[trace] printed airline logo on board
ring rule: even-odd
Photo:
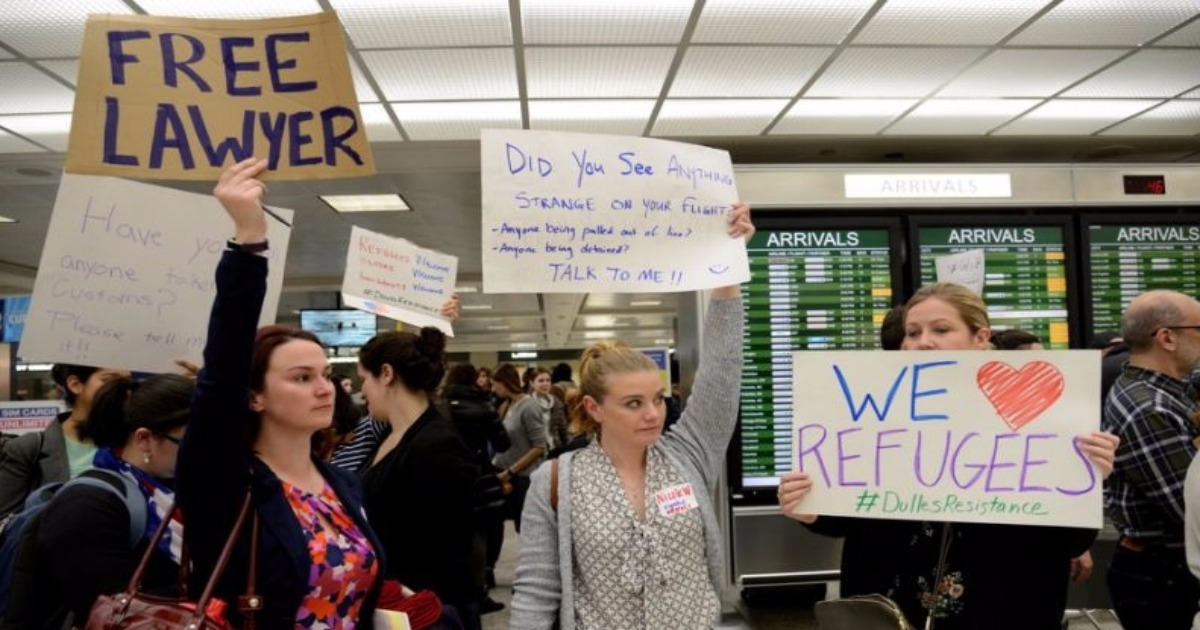
[[[669,517],[690,511],[699,507],[690,482],[666,488],[655,493],[655,501],[661,515],[665,517]]]

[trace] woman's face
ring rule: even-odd
[[[490,376],[487,372],[481,371],[477,373],[476,384],[477,388],[483,391],[492,391],[492,382]]]
[[[534,379],[533,384],[535,391],[539,394],[544,396],[549,395],[551,386],[550,374],[542,372],[538,374]]]
[[[656,442],[661,435],[666,413],[662,380],[659,372],[647,370],[609,376],[607,380],[607,391],[600,402],[589,396],[584,397],[585,411],[601,426],[603,439],[606,444],[617,443],[621,445],[646,447]]]
[[[251,398],[251,408],[261,414],[264,422],[276,422],[290,428],[314,431],[331,427],[334,401],[334,384],[331,379],[331,370],[325,353],[321,346],[308,340],[293,339],[277,347],[271,356],[261,392],[255,392]]]
[[[115,378],[130,377],[130,371],[105,368],[101,368],[91,374],[85,382],[81,382],[74,376],[68,378],[67,385],[76,396],[74,408],[77,412],[85,414],[89,412],[96,393],[107,383]]]
[[[908,309],[905,318],[905,339],[902,346],[903,350],[954,350],[985,349],[991,331],[985,328],[972,332],[969,326],[954,306],[939,298],[933,297],[924,300]]]
[[[130,463],[145,471],[155,478],[166,480],[174,478],[179,445],[184,435],[186,427],[178,427],[163,435],[158,435],[144,428],[136,430],[132,438],[135,449],[135,456]]]

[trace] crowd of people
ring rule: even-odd
[[[447,364],[445,335],[434,328],[379,333],[360,349],[356,374],[335,375],[317,337],[296,327],[257,325],[267,286],[264,160],[249,159],[225,170],[213,191],[234,224],[234,238],[215,271],[216,290],[201,369],[138,379],[119,369],[56,364],[52,374],[71,408],[42,432],[27,434],[5,445],[0,465],[0,541],[15,547],[8,570],[0,549],[0,629],[82,626],[97,596],[119,592],[144,558],[143,590],[171,597],[196,596],[214,572],[228,540],[234,552],[215,585],[225,610],[213,612],[239,627],[371,628],[381,610],[405,610],[430,628],[481,628],[482,616],[505,607],[489,596],[507,519],[521,535],[510,622],[513,629],[710,628],[721,618],[724,546],[713,496],[737,420],[744,327],[740,287],[716,288],[706,309],[704,349],[689,401],[671,411],[657,364],[620,341],[597,343],[583,352],[575,376],[566,362],[551,370]],[[1181,630],[1192,625],[1200,600],[1200,474],[1193,463],[1200,434],[1192,376],[1200,365],[1200,302],[1180,293],[1152,290],[1130,303],[1119,337],[1099,339],[1109,357],[1121,362],[1104,401],[1102,430],[1077,435],[1075,444],[1105,483],[1105,507],[1122,537],[1106,577],[1115,608],[1126,630]],[[815,533],[842,538],[841,593],[889,596],[911,626],[945,630],[1058,629],[1063,619],[1068,581],[1082,577],[1096,530],[818,516],[804,509],[814,479],[799,471],[784,475],[777,494],[781,511]],[[927,284],[885,319],[880,334],[885,350],[1038,350],[1042,340],[1021,331],[993,331],[981,297],[958,284]],[[747,240],[754,232],[747,205],[735,204],[728,213],[729,237]],[[243,504],[254,517],[236,532]],[[180,563],[188,564],[189,582],[180,585]],[[252,574],[255,597],[242,597]],[[442,312],[457,316],[457,297]]]

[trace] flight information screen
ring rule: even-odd
[[[878,349],[878,328],[892,304],[892,281],[889,231],[885,229],[758,231],[748,245],[752,279],[742,287],[746,321],[741,399],[741,458],[742,488],[774,487],[782,473],[790,471],[793,409],[792,378],[792,352],[796,350],[857,349]]]
[[[1067,273],[1063,228],[1059,226],[974,226],[969,227],[923,227],[918,230],[918,245],[920,253],[920,276],[922,284],[936,282],[935,259],[940,256],[976,249],[984,251],[984,297],[993,329],[1020,328],[1036,334],[1048,350],[1069,348]]]
[[[1091,280],[1092,331],[1118,331],[1124,310],[1133,298],[1144,291],[1161,288],[1179,291],[1195,296],[1200,294],[1200,225],[1089,225],[1090,264],[1086,272]]]

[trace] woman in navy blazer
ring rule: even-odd
[[[266,160],[248,159],[224,171],[213,191],[235,223],[235,236],[216,271],[216,291],[204,354],[205,366],[198,376],[192,422],[180,449],[177,471],[177,494],[184,516],[193,565],[190,591],[197,596],[214,567],[248,490],[259,520],[256,591],[262,607],[255,615],[258,628],[288,628],[318,625],[341,628],[369,628],[385,573],[382,546],[365,519],[359,485],[351,475],[311,457],[311,435],[331,425],[334,395],[330,368],[323,348],[311,333],[276,325],[255,333],[266,290],[266,221],[261,204],[266,188],[257,176],[266,169]],[[246,588],[251,537],[244,530],[216,592],[236,617],[250,608],[238,602]]]

